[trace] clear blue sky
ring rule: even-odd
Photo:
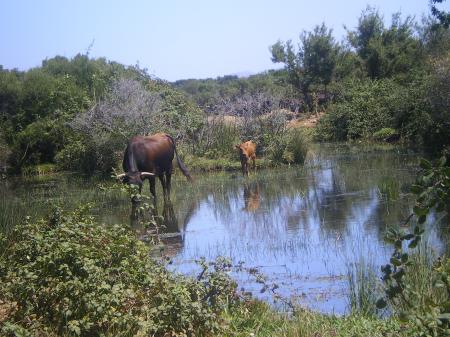
[[[345,34],[343,25],[353,29],[362,10],[369,4],[379,9],[389,24],[392,13],[400,11],[405,15],[415,15],[417,19],[429,13],[428,0],[382,0],[378,1],[356,0],[324,0],[320,1],[286,0],[158,0],[127,1],[103,0],[0,0],[0,65],[7,69],[16,68],[23,70],[40,65],[43,59],[61,55],[71,58],[78,53],[84,53],[94,39],[90,55],[94,57],[103,57],[128,65],[139,63],[141,67],[148,68],[150,74],[171,81],[179,79],[215,77],[228,74],[255,73],[276,67],[270,60],[269,46],[279,39],[298,41],[299,32],[310,29],[324,21],[327,26],[334,29],[335,36],[340,40]],[[448,1],[441,7],[449,9]]]

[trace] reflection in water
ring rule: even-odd
[[[244,191],[243,195],[244,201],[244,210],[250,212],[254,212],[259,209],[260,205],[260,199],[259,186],[258,182],[248,183],[246,182],[244,186]]]
[[[320,147],[305,166],[279,170],[261,171],[249,180],[237,179],[230,177],[219,179],[210,178],[198,179],[196,189],[187,191],[184,184],[176,188],[177,201],[175,206],[182,212],[186,202],[195,198],[198,202],[195,213],[186,224],[183,247],[174,259],[174,269],[188,273],[196,269],[192,262],[202,256],[212,260],[220,255],[231,257],[235,261],[244,261],[248,267],[257,267],[279,285],[281,294],[297,296],[300,302],[320,311],[344,313],[348,308],[346,298],[348,268],[364,261],[379,270],[379,266],[387,262],[391,252],[391,247],[385,247],[383,237],[386,226],[400,223],[411,211],[412,197],[399,189],[413,181],[413,169],[414,157],[396,152],[359,152],[350,147],[344,152]],[[248,279],[238,279],[239,285],[258,294],[259,287]],[[435,247],[440,245],[435,231],[429,237]]]
[[[297,297],[299,303],[324,312],[344,313],[348,308],[346,297],[348,268],[363,260],[377,269],[388,261],[392,248],[384,245],[383,236],[387,226],[402,223],[412,210],[413,196],[408,193],[408,187],[414,180],[416,156],[396,151],[379,151],[344,145],[332,146],[321,145],[311,150],[306,166],[260,171],[248,179],[226,174],[209,174],[197,178],[195,184],[189,184],[175,176],[172,193],[172,203],[159,204],[155,213],[161,233],[160,238],[165,244],[164,253],[172,258],[173,262],[169,267],[190,274],[197,267],[191,262],[202,257],[211,260],[220,255],[230,257],[236,262],[243,261],[247,267],[256,267],[278,285],[281,295]],[[42,182],[30,183],[21,181],[15,186],[7,186],[9,199],[26,200],[28,209],[42,210],[43,200],[62,198],[66,203],[95,202],[98,220],[103,223],[125,223],[129,221],[140,237],[148,237],[149,228],[141,224],[151,220],[151,215],[140,212],[137,204],[130,210],[129,198],[121,194],[99,192],[92,188],[92,181],[81,182],[64,178],[56,183]],[[433,229],[428,234],[428,246],[442,248],[440,229]],[[244,277],[238,276],[239,285],[259,296],[259,285]]]
[[[130,216],[130,225],[141,239],[148,239],[148,236],[157,236],[158,240],[165,245],[163,252],[162,250],[163,255],[168,257],[175,256],[181,249],[183,245],[185,228],[195,211],[197,202],[195,201],[191,202],[185,215],[182,222],[179,222],[172,203],[171,201],[164,201],[162,213],[159,215],[157,206],[150,211],[142,209],[142,204],[133,201]]]

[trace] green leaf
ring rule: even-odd
[[[407,262],[409,257],[407,253],[403,253],[405,254],[402,254],[401,258],[401,262],[404,263],[406,263]]]
[[[413,209],[414,213],[418,216],[426,215],[428,213],[428,209],[424,208],[421,207],[416,205],[416,206],[413,207]]]
[[[419,185],[413,184],[410,189],[411,192],[415,194],[419,194],[423,191],[423,187]]]
[[[394,257],[391,257],[390,262],[395,266],[400,266],[402,264],[400,260]]]
[[[392,277],[396,280],[398,281],[399,280],[405,275],[405,273],[404,269],[400,269],[400,270],[393,274]]]
[[[441,320],[444,320],[449,321],[450,319],[450,313],[443,313],[437,316],[437,318]]]
[[[407,234],[401,237],[401,240],[410,240],[414,238],[414,234],[408,233],[410,234]]]
[[[417,235],[419,235],[423,233],[423,231],[420,226],[415,226],[414,230],[414,234]]]
[[[401,322],[408,322],[409,320],[409,315],[405,312],[401,311],[403,312],[400,312],[398,317]]]
[[[409,243],[408,247],[412,249],[416,247],[420,240],[420,238],[418,235],[416,238]]]
[[[419,164],[422,169],[430,169],[432,167],[431,163],[427,160],[423,158],[420,159],[420,164]]]
[[[378,299],[376,303],[376,307],[379,309],[382,309],[386,307],[387,305],[387,301],[386,303],[385,299],[381,298],[379,299]]]

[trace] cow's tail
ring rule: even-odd
[[[173,144],[176,157],[178,165],[184,176],[186,176],[187,179],[192,182],[193,180],[188,170],[182,161],[179,157],[176,149],[175,140],[169,135],[166,136],[171,140]]]

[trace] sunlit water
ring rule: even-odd
[[[383,150],[342,145],[322,145],[313,147],[304,166],[260,171],[246,179],[236,173],[208,174],[196,175],[194,185],[190,185],[179,175],[175,176],[171,206],[158,204],[159,213],[165,216],[167,231],[174,233],[165,237],[166,247],[163,252],[172,258],[169,268],[189,275],[198,271],[195,261],[202,257],[212,261],[219,256],[229,257],[236,263],[242,260],[247,268],[256,268],[268,277],[268,283],[277,283],[277,293],[292,299],[297,303],[323,312],[348,313],[348,274],[357,265],[363,263],[378,270],[380,265],[386,264],[393,249],[382,242],[386,226],[401,224],[411,212],[413,196],[408,193],[409,186],[414,179],[417,157],[402,150]],[[17,198],[26,193],[29,202],[43,205],[43,199],[70,199],[76,202],[95,201],[94,212],[103,223],[129,223],[131,206],[126,196],[108,197],[93,188],[96,184],[89,180],[84,182],[65,180],[62,182],[48,182],[44,184],[19,183],[2,186]],[[261,287],[249,274],[234,274],[240,287],[263,299],[271,300],[269,294],[259,292]],[[426,237],[432,246],[439,250],[442,246],[438,231],[432,228]],[[132,221],[132,225],[142,238],[146,236],[145,230]]]

